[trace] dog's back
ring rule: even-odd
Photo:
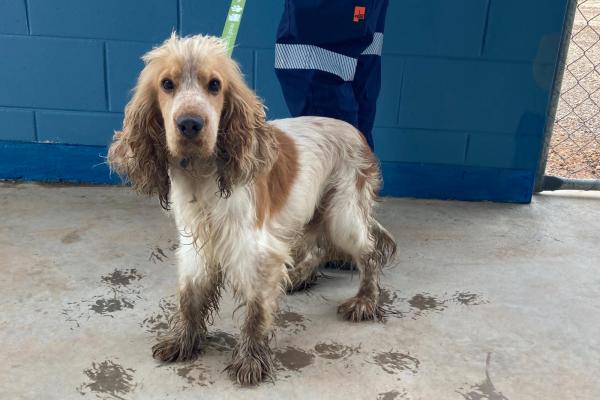
[[[294,266],[290,273],[293,288],[301,287],[311,280],[318,265],[329,259],[350,259],[362,268],[368,264],[377,269],[386,265],[396,252],[396,245],[390,234],[375,219],[373,213],[381,180],[378,162],[359,132],[349,124],[338,120],[321,117],[301,117],[272,121],[271,124],[293,140],[297,150],[299,170],[290,194],[289,209],[282,212],[283,219],[287,213],[294,214],[300,224],[301,236],[293,250]],[[367,290],[378,294],[377,284],[373,282]],[[361,316],[350,316],[351,319],[361,319]]]

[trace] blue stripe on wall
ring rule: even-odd
[[[110,174],[105,161],[107,146],[92,146],[34,143],[8,142],[0,142],[0,178],[12,180],[56,182],[89,183],[104,184],[115,184],[120,182],[120,177]]]
[[[446,165],[382,162],[382,170],[384,178],[383,196],[406,196],[410,197],[473,200],[526,203],[531,200],[534,176],[533,172],[527,170],[452,166]],[[109,174],[105,159],[107,148],[103,146],[79,146],[55,144],[0,142],[0,177],[4,179],[30,181],[114,184],[121,182],[118,176]]]
[[[475,167],[426,164],[390,163],[383,162],[382,169],[384,180],[384,185],[381,194],[387,196],[446,199],[450,200],[489,201],[521,203],[529,203],[533,192],[534,174],[531,170]]]

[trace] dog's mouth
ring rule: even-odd
[[[217,153],[216,149],[211,152],[205,149],[199,148],[201,149],[196,148],[195,151],[181,153],[173,157],[173,162],[177,164],[180,168],[184,169],[195,169],[200,168],[205,169],[220,163],[219,157]]]
[[[189,165],[192,159],[205,162],[209,162],[214,156],[214,147],[203,138],[199,138],[193,141],[181,138],[176,138],[169,149],[173,161],[183,168],[187,168]]]

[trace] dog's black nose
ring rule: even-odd
[[[182,116],[177,119],[176,122],[178,128],[181,134],[185,137],[189,139],[193,139],[197,136],[204,126],[204,122],[202,118],[198,117],[186,116]]]

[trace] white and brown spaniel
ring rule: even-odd
[[[193,358],[202,345],[212,313],[217,311],[222,286],[228,282],[237,301],[246,307],[238,344],[228,369],[233,379],[242,384],[255,384],[272,375],[273,369],[269,345],[278,298],[284,291],[300,287],[314,279],[317,267],[325,261],[342,257],[352,260],[358,267],[361,276],[359,292],[339,306],[338,312],[349,321],[378,320],[382,315],[378,303],[380,270],[396,252],[394,239],[373,216],[381,179],[378,163],[359,131],[346,122],[322,117],[303,117],[266,122],[264,105],[244,81],[238,65],[228,56],[223,42],[216,37],[198,36],[181,38],[174,35],[144,56],[145,65],[132,98],[126,107],[123,130],[115,133],[109,152],[109,163],[112,169],[127,178],[136,191],[158,197],[163,208],[171,209],[179,231],[179,308],[170,325],[170,334],[153,347],[153,357],[166,362]]]

